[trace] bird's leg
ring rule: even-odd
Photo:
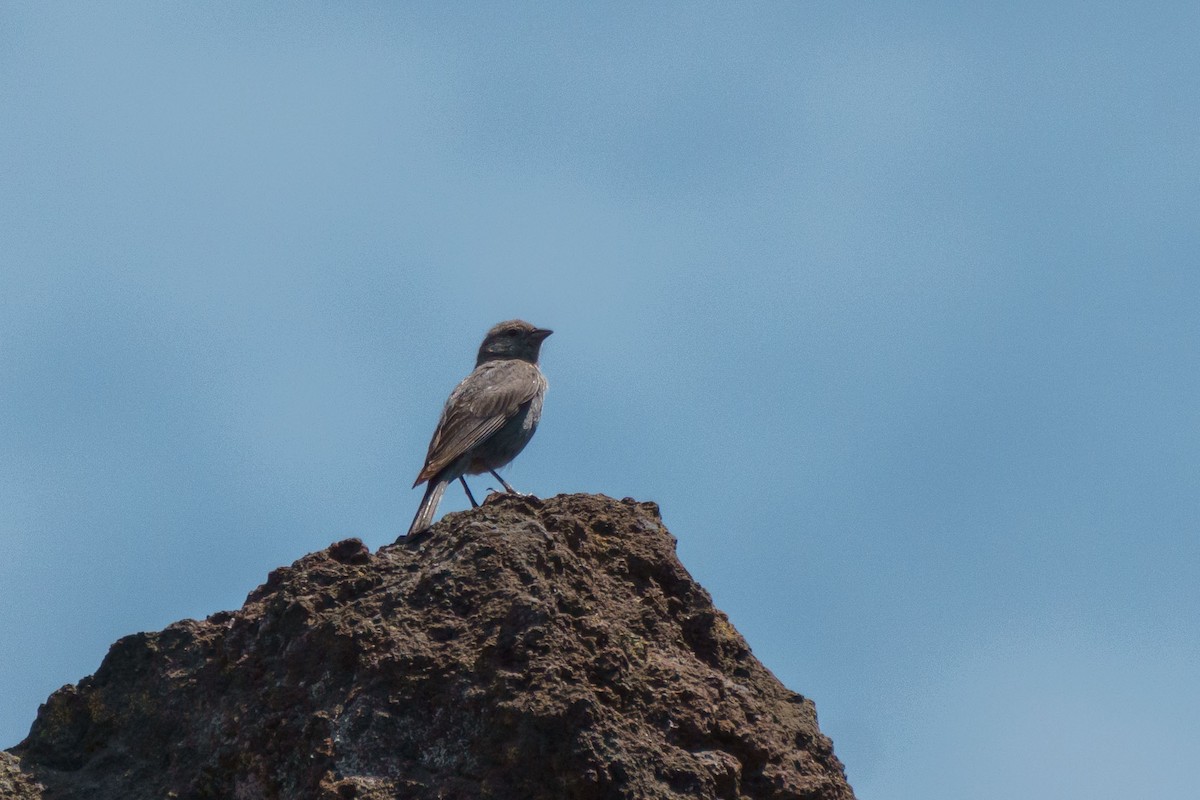
[[[516,490],[509,484],[494,470],[489,470],[491,474],[499,480],[508,493],[521,495],[521,493]]]
[[[478,508],[479,506],[472,494],[465,480],[465,476],[460,476],[459,479],[473,508]]]

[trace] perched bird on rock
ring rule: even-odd
[[[517,493],[495,470],[505,465],[518,455],[534,434],[541,414],[544,394],[548,385],[537,364],[542,341],[553,332],[519,320],[498,323],[488,332],[479,349],[475,368],[450,394],[430,443],[424,466],[413,485],[428,481],[428,487],[409,531],[409,536],[429,527],[446,487],[455,480],[460,481],[473,507],[477,506],[463,475],[489,472],[499,480],[507,492]]]

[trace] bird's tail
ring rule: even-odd
[[[440,476],[435,476],[429,480],[424,497],[408,532],[410,536],[430,527],[441,499],[450,481]]]

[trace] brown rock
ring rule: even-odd
[[[4,800],[43,800],[42,788],[26,773],[22,771],[20,759],[11,753],[0,751],[0,797]]]
[[[840,763],[818,727],[812,702],[786,689],[754,658],[745,642],[681,565],[653,504],[585,495],[564,495],[549,500],[495,495],[480,509],[451,515],[427,532],[371,553],[359,540],[346,540],[272,572],[241,609],[118,640],[95,675],[58,691],[41,707],[29,737],[0,762],[0,798],[38,798],[32,781],[43,783],[45,800],[160,800],[164,798],[282,798],[573,800],[687,798],[853,800]]]

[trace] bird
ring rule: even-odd
[[[537,428],[548,383],[537,365],[541,344],[553,332],[521,320],[509,320],[496,325],[488,331],[478,351],[475,368],[449,395],[429,445],[424,465],[413,484],[413,488],[427,481],[427,489],[407,535],[412,535],[430,527],[438,505],[448,485],[459,479],[473,507],[478,507],[464,476],[491,472],[509,493],[520,494],[495,471],[514,459],[529,442]]]

